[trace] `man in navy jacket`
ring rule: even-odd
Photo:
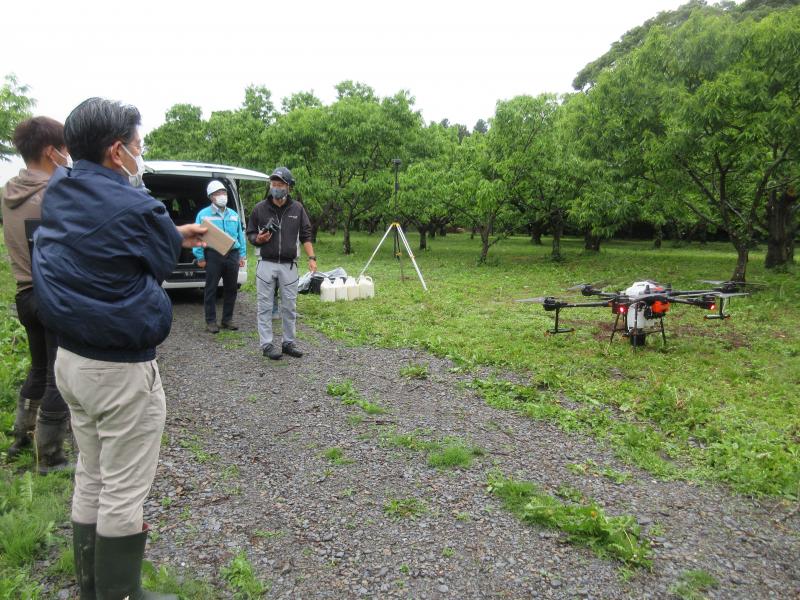
[[[34,239],[33,278],[42,321],[57,334],[56,385],[71,409],[73,430],[79,449],[72,508],[75,566],[82,598],[160,598],[141,590],[140,573],[147,533],[143,520],[143,504],[154,478],[165,419],[165,397],[155,357],[155,347],[168,336],[172,318],[171,302],[160,284],[175,266],[181,246],[199,246],[206,228],[192,223],[176,228],[163,205],[140,187],[144,170],[139,111],[134,107],[92,97],[75,108],[65,121],[64,138],[75,163],[71,171],[57,170],[44,196],[41,224]]]

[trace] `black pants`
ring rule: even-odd
[[[232,250],[224,256],[210,248],[205,248],[206,266],[206,278],[204,294],[205,318],[207,323],[216,323],[216,292],[219,281],[222,277],[223,289],[223,306],[222,323],[228,323],[232,320],[237,291],[237,282],[239,267],[239,250]]]
[[[19,319],[27,333],[31,362],[31,366],[26,379],[20,391],[20,395],[24,398],[35,400],[41,400],[41,410],[49,412],[65,412],[69,409],[56,387],[54,371],[54,366],[57,349],[56,335],[46,329],[39,318],[36,300],[34,291],[30,288],[17,293],[15,300]]]

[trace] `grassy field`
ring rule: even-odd
[[[731,245],[719,243],[652,249],[650,242],[608,241],[599,254],[583,252],[578,239],[565,242],[566,260],[555,264],[549,259],[547,246],[533,247],[526,238],[511,238],[492,248],[488,265],[477,266],[478,242],[465,233],[432,239],[429,250],[415,254],[430,291],[423,292],[409,259],[393,260],[390,239],[385,242],[368,273],[375,278],[376,298],[365,302],[320,303],[318,296],[302,296],[298,306],[305,323],[347,343],[420,348],[451,359],[465,371],[482,364],[496,367],[497,377],[473,381],[473,386],[494,406],[539,418],[553,419],[566,429],[578,430],[606,441],[625,459],[663,477],[722,481],[741,493],[797,498],[800,485],[800,327],[800,284],[796,275],[765,273],[762,253],[753,251],[749,272],[751,280],[764,281],[769,287],[753,296],[732,299],[729,321],[704,320],[704,310],[676,305],[665,320],[668,340],[666,349],[654,335],[645,348],[634,351],[623,337],[609,343],[612,316],[607,308],[564,311],[564,324],[576,327],[576,333],[556,336],[544,335],[553,318],[538,305],[516,303],[515,298],[564,294],[564,288],[582,282],[605,281],[618,290],[637,280],[652,279],[686,289],[701,287],[700,279],[727,279],[736,260]],[[356,235],[353,256],[341,255],[341,238],[322,234],[315,247],[323,271],[340,265],[357,276],[380,238]],[[501,373],[512,373],[525,384],[511,384]]]

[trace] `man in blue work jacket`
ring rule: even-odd
[[[209,247],[196,247],[193,251],[199,267],[206,270],[204,297],[206,330],[212,333],[219,333],[220,327],[216,322],[216,292],[219,281],[222,277],[223,289],[223,312],[220,326],[224,329],[234,330],[239,329],[232,321],[237,292],[237,280],[239,268],[245,266],[246,248],[243,228],[238,214],[232,209],[227,207],[228,198],[227,191],[223,183],[214,179],[207,185],[207,194],[212,204],[198,212],[196,220],[196,224],[203,224],[204,218],[236,240],[226,256]]]

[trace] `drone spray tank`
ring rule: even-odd
[[[664,287],[652,281],[636,281],[622,293],[633,301],[628,307],[626,319],[627,332],[633,345],[644,345],[647,332],[657,330],[661,325],[660,319],[669,307],[669,303],[663,302],[634,302],[638,298],[643,298],[650,295],[665,291]]]

